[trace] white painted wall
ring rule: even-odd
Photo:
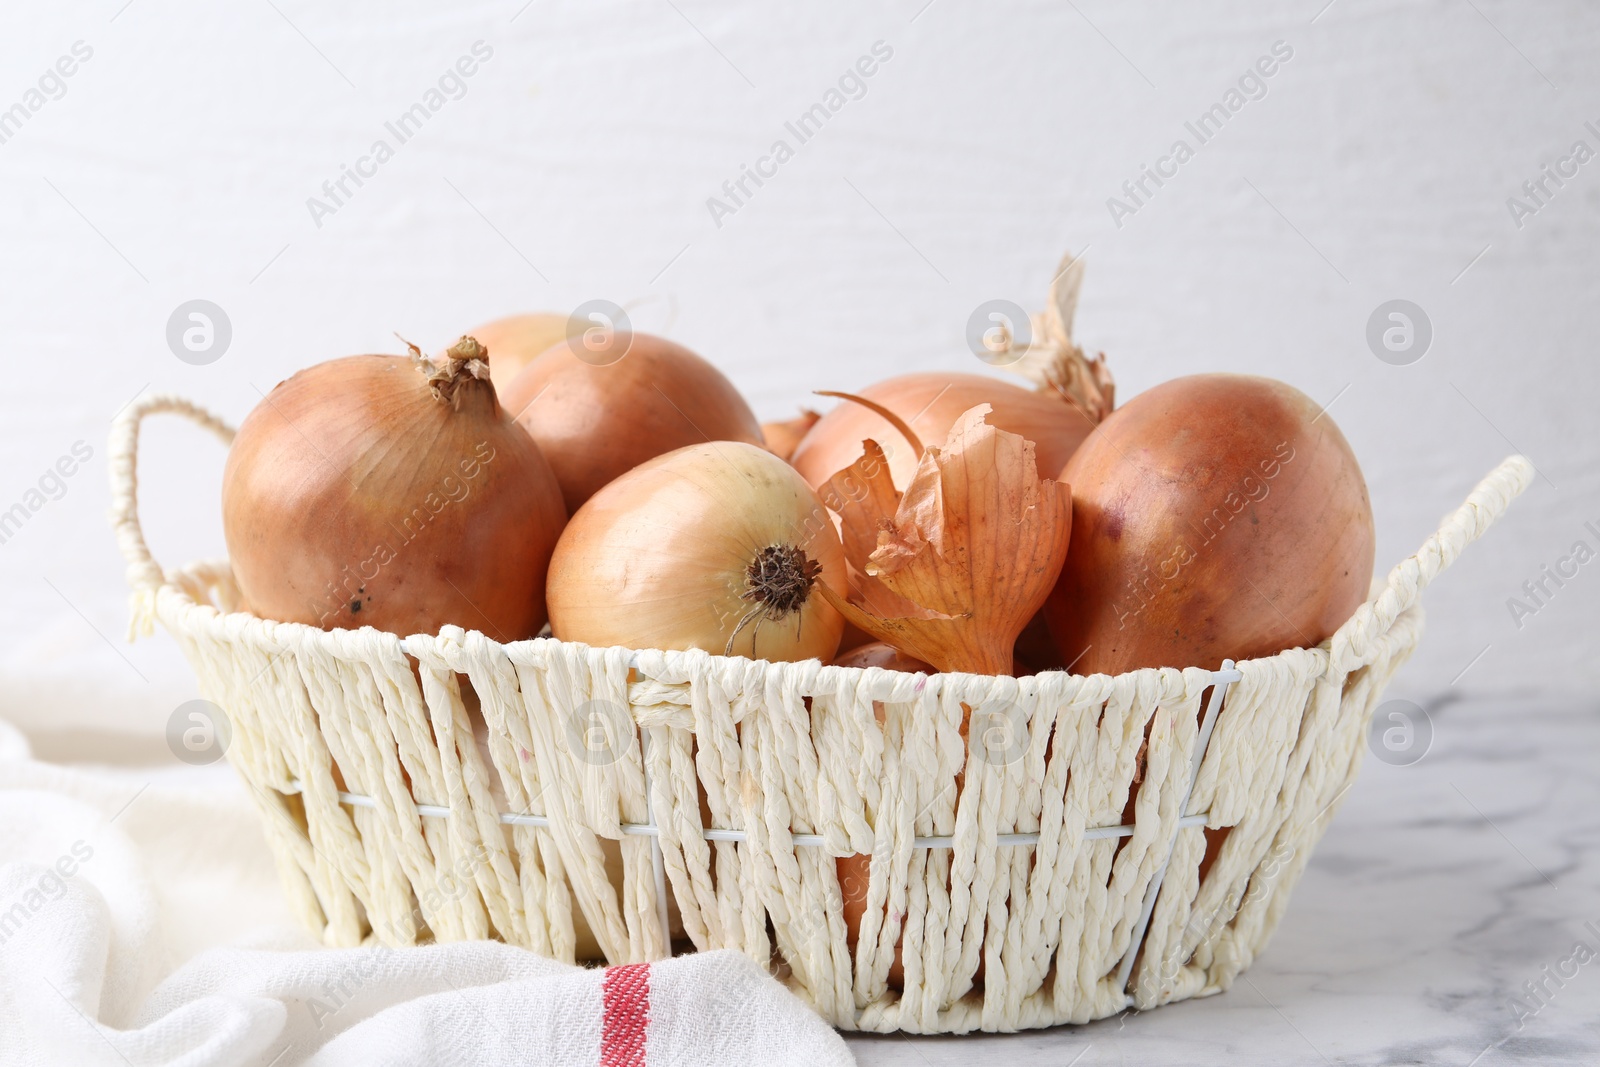
[[[1600,563],[1590,564],[1519,630],[1505,600],[1600,522],[1595,411],[1600,162],[1590,163],[1519,229],[1506,199],[1581,138],[1600,150],[1600,9],[1578,2],[1362,2],[1264,4],[928,4],[725,5],[696,0],[600,3],[237,3],[99,0],[7,10],[0,38],[0,109],[18,101],[79,40],[94,52],[0,149],[0,332],[9,366],[0,400],[0,508],[15,502],[80,439],[95,455],[0,551],[0,713],[39,731],[110,722],[149,732],[194,691],[189,672],[166,636],[126,648],[123,571],[107,529],[104,443],[109,417],[140,390],[183,392],[238,420],[275,381],[310,362],[358,351],[395,351],[394,330],[432,347],[482,319],[515,309],[567,309],[593,296],[640,303],[636,323],[678,337],[725,368],[765,417],[787,413],[815,387],[848,387],[916,367],[975,368],[961,334],[974,305],[1000,295],[1034,307],[1062,250],[1089,248],[1079,337],[1110,354],[1124,398],[1178,373],[1221,368],[1279,375],[1326,402],[1363,459],[1378,511],[1380,567],[1404,557],[1515,442],[1543,472],[1509,520],[1430,593],[1430,635],[1398,688],[1417,697],[1439,693],[1488,645],[1461,688],[1590,691],[1599,680]],[[174,422],[153,428],[143,470],[149,538],[166,562],[220,553],[219,449]],[[880,40],[894,51],[866,86],[734,216],[715,225],[705,202]],[[1120,228],[1106,203],[1279,40],[1294,51],[1267,87]],[[493,57],[345,206],[316,226],[305,203],[481,39]],[[1431,351],[1411,367],[1380,363],[1363,339],[1372,309],[1393,297],[1419,302],[1436,329]],[[232,320],[232,347],[209,367],[180,363],[164,341],[168,315],[192,297],[216,301]]]

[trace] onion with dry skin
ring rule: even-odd
[[[570,513],[574,511],[606,484],[645,461],[679,448],[708,441],[734,441],[763,446],[762,428],[741,395],[717,369],[683,346],[649,334],[607,334],[594,346],[560,344],[534,359],[501,394],[504,406],[536,442],[554,470]]]
[[[992,408],[989,424],[1032,441],[1038,449],[1040,469],[1059,470],[1095,426],[1085,416],[1060,400],[996,378],[973,374],[924,372],[892,378],[861,389],[855,395],[883,406],[905,420],[920,438],[941,442],[964,411],[983,403]],[[858,404],[843,403],[822,416],[796,447],[790,461],[812,485],[819,486],[858,457],[863,439],[873,439],[883,444],[894,486],[904,489],[916,469],[920,457],[908,450],[884,417]]]
[[[566,517],[554,476],[535,445],[501,412],[479,344],[469,336],[452,347],[440,365],[421,356],[355,356],[318,364],[280,383],[243,422],[229,454],[223,478],[223,523],[233,569],[244,600],[262,617],[330,628],[370,626],[399,634],[432,633],[452,623],[505,642],[535,636],[545,621],[545,570]]]
[[[1046,610],[1061,657],[1078,674],[1116,674],[1143,667],[1217,667],[1225,657],[1242,660],[1321,643],[1367,598],[1374,562],[1374,526],[1367,490],[1354,454],[1329,415],[1294,387],[1270,379],[1232,374],[1202,374],[1169,381],[1136,397],[1110,417],[1060,474],[1074,488],[1072,548]]]
[[[686,447],[644,463],[602,488],[572,518],[552,559],[549,596],[552,631],[557,638],[594,645],[705,651],[775,661],[833,657],[844,622],[820,595],[821,583],[845,584],[845,567],[841,545],[818,497],[792,469],[763,448],[744,443],[718,442]]]
[[[1002,345],[989,351],[989,356],[1037,385],[1035,391],[985,375],[941,372],[915,373],[892,378],[856,391],[856,395],[896,415],[923,441],[943,442],[962,415],[977,405],[989,405],[988,424],[1034,443],[1039,470],[1056,472],[1113,407],[1114,386],[1103,356],[1090,360],[1072,338],[1072,324],[1083,275],[1083,260],[1065,256],[1050,289],[1045,312],[1034,319],[1031,344],[1006,334]],[[865,438],[880,442],[888,459],[893,486],[906,488],[921,457],[904,446],[896,430],[884,416],[860,404],[841,404],[816,421],[792,452],[791,462],[813,486],[819,487],[855,460]]]
[[[1070,496],[1067,484],[1039,479],[1032,442],[987,424],[988,408],[981,405],[962,415],[941,448],[926,448],[902,423],[899,433],[920,456],[917,472],[902,495],[890,483],[885,453],[876,441],[867,440],[859,460],[827,481],[822,497],[839,518],[852,581],[848,596],[831,586],[824,592],[851,624],[946,673],[1011,674],[1017,637],[1047,597],[1067,552],[1070,529]]]
[[[468,333],[486,348],[492,380],[502,392],[529,363],[549,349],[568,340],[570,333],[570,319],[568,315],[551,312],[538,312],[504,317],[481,325]]]

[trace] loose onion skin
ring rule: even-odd
[[[820,501],[794,470],[760,446],[737,442],[714,442],[686,447],[644,463],[602,488],[573,516],[552,558],[548,600],[554,636],[593,645],[706,651],[774,661],[830,659],[837,649],[844,621],[814,588],[817,581],[845,582],[844,551]]]
[[[963,412],[982,403],[993,408],[987,420],[994,427],[1024,437],[1035,444],[1038,469],[1043,472],[1058,472],[1095,426],[1087,416],[1057,396],[1032,391],[995,378],[969,374],[928,372],[898,376],[857,391],[856,395],[878,403],[906,421],[924,443],[942,443]],[[887,452],[894,487],[904,490],[919,461],[887,419],[857,404],[845,402],[821,417],[795,448],[790,460],[812,486],[819,486],[860,457],[863,439],[877,440]]]
[[[569,335],[569,315],[550,312],[538,312],[505,317],[481,325],[469,332],[487,351],[492,381],[502,393],[521,371],[537,357],[555,345],[565,342]]]
[[[1116,674],[1143,667],[1218,667],[1223,659],[1247,660],[1295,647],[1314,647],[1332,634],[1368,596],[1374,561],[1374,527],[1367,490],[1354,454],[1331,418],[1302,392],[1272,379],[1230,374],[1204,374],[1169,381],[1134,398],[1107,419],[1060,473],[1073,489],[1072,547],[1045,611],[1060,654],[1077,674]]]
[[[227,460],[222,491],[225,537],[243,601],[260,617],[333,629],[369,626],[399,634],[432,633],[451,623],[506,642],[535,636],[545,621],[544,588],[548,560],[566,519],[555,477],[527,435],[503,416],[480,359],[473,378],[469,360],[451,359],[441,368],[419,358],[366,355],[333,360],[301,371],[277,386],[241,425]],[[435,396],[440,381],[452,396]]]
[[[820,417],[817,412],[803,408],[797,418],[761,424],[763,439],[768,450],[782,459],[789,460],[800,441]]]
[[[641,463],[678,448],[707,441],[734,441],[763,446],[761,426],[739,392],[717,369],[686,348],[658,337],[638,333],[611,335],[610,345],[626,353],[612,362],[592,363],[579,358],[572,345],[561,343],[535,358],[502,393],[503,405],[536,442],[554,470],[569,512],[574,512],[600,488]]]

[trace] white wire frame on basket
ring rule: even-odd
[[[647,750],[649,731],[640,731],[647,822],[619,824],[623,835],[649,837],[659,924],[670,955],[670,930],[666,879],[659,827],[655,821]],[[1125,991],[1181,830],[1207,825],[1207,812],[1179,816],[1169,841],[1167,853],[1144,895],[1138,920],[1118,969],[1118,987],[1123,989],[1130,1007],[1135,998]],[[1186,811],[1228,689],[1244,676],[1228,658],[1219,669],[1210,672],[1211,695],[1201,722],[1191,758],[1190,776],[1178,811]],[[552,825],[549,815],[503,812],[497,815],[501,825],[547,828]],[[1136,828],[1130,824],[1087,828],[1083,840],[1106,840],[1132,836]],[[747,841],[747,831],[728,828],[705,828],[701,834],[706,841],[740,843]],[[995,845],[1005,847],[1033,846],[1040,842],[1039,832],[996,834]],[[915,836],[911,847],[925,849],[954,848],[954,836]],[[370,795],[338,791],[339,802],[355,807],[377,808],[380,804]],[[792,844],[801,847],[821,847],[827,843],[822,834],[792,832]],[[449,818],[450,808],[440,805],[419,803],[412,805],[420,817]],[[294,779],[278,791],[290,795],[300,792],[302,783]]]

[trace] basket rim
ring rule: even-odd
[[[160,615],[159,606],[170,606],[185,615],[230,629],[251,629],[257,642],[287,650],[313,641],[335,656],[347,656],[354,646],[377,643],[410,658],[430,646],[471,644],[501,653],[514,662],[537,661],[542,651],[552,648],[577,649],[596,657],[626,657],[627,666],[645,677],[654,677],[644,670],[651,659],[671,664],[688,658],[754,673],[780,670],[895,675],[925,681],[936,679],[985,684],[1012,681],[1020,684],[1039,679],[1103,680],[1110,682],[1141,677],[1203,673],[1215,681],[1233,683],[1242,679],[1241,666],[1292,656],[1329,657],[1332,637],[1311,648],[1296,646],[1265,656],[1239,660],[1228,658],[1216,667],[1170,666],[1137,668],[1118,674],[1077,674],[1064,669],[1041,670],[1029,675],[987,675],[964,672],[901,672],[879,667],[832,664],[816,659],[785,661],[726,655],[699,649],[638,649],[627,646],[599,646],[547,636],[502,642],[478,630],[448,624],[438,632],[403,635],[371,627],[322,629],[305,623],[267,619],[246,611],[227,611],[194,597],[182,578],[209,585],[223,559],[213,558],[194,562],[167,573],[149,605],[136,606],[143,618],[136,620],[141,635],[150,632],[144,621]]]

